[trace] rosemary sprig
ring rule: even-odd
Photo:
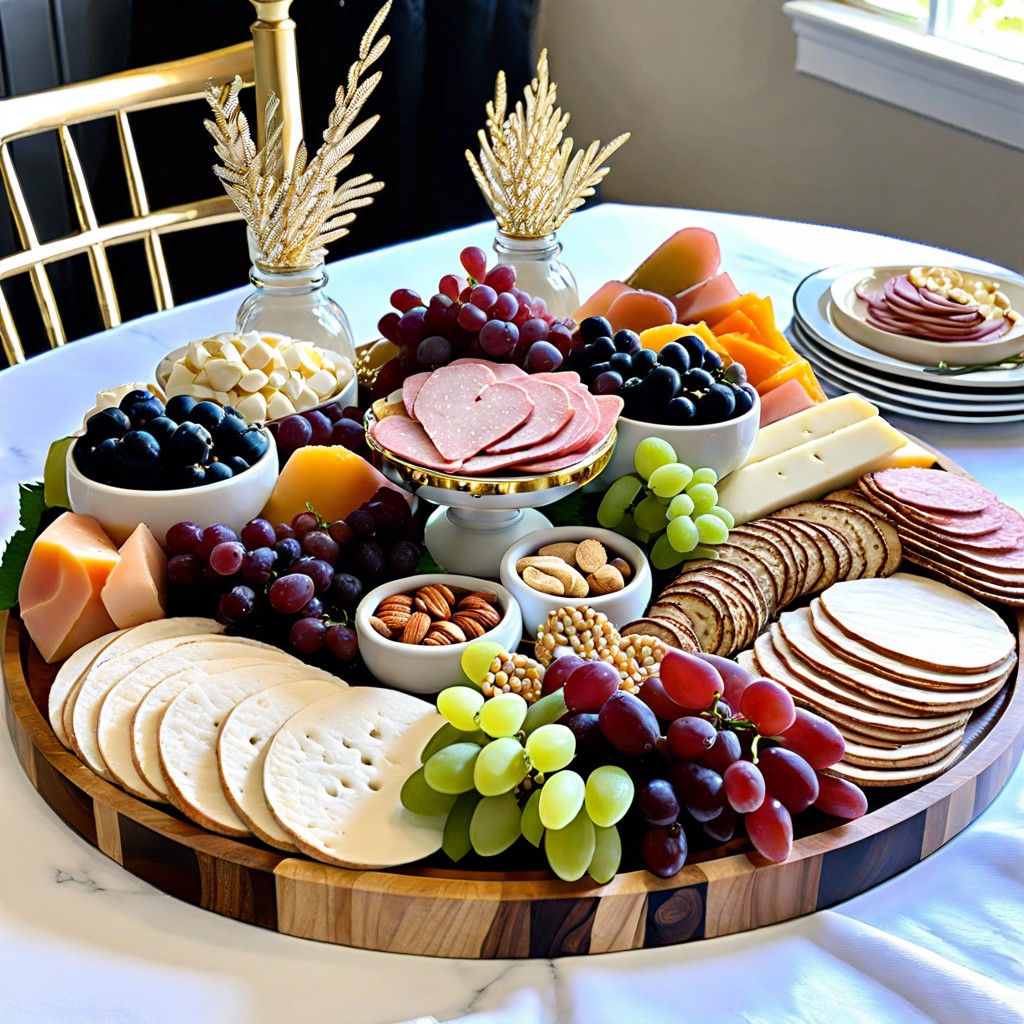
[[[987,363],[970,364],[956,367],[951,367],[946,360],[941,360],[936,367],[926,367],[923,372],[941,376],[954,376],[989,370],[1011,370],[1024,364],[1024,352],[1022,354]]]

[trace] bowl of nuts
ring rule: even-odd
[[[580,526],[567,526],[538,531],[512,545],[501,558],[500,580],[520,605],[525,633],[533,639],[546,621],[550,612],[564,606],[586,605],[604,614],[613,622],[627,622],[643,616],[651,597],[652,581],[648,561],[638,545],[610,531]]]
[[[514,651],[522,636],[522,617],[516,600],[504,586],[473,577],[448,574],[424,574],[389,582],[367,593],[357,607],[355,621],[360,653],[369,670],[382,683],[407,692],[433,694],[462,680],[461,655],[468,643],[481,637],[497,642],[506,650]]]

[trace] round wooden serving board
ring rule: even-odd
[[[1024,749],[1024,682],[1022,670],[968,727],[965,757],[943,775],[901,795],[856,821],[797,840],[786,864],[769,865],[738,840],[664,881],[640,870],[621,874],[605,887],[586,881],[569,885],[542,873],[497,875],[449,869],[351,871],[276,852],[264,846],[216,836],[166,810],[139,801],[95,775],[57,741],[45,716],[46,697],[57,667],[46,665],[13,615],[6,624],[4,660],[7,723],[21,764],[34,788],[72,829],[130,872],[171,895],[219,914],[294,936],[382,951],[465,958],[554,957],[662,946],[752,929],[832,906],[887,879],[924,858],[965,828],[987,807],[1005,783]],[[1024,611],[1017,618],[1018,635],[1024,641]]]

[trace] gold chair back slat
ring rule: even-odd
[[[0,101],[0,173],[22,250],[0,258],[0,281],[28,273],[50,347],[64,345],[67,335],[45,266],[76,255],[87,255],[103,325],[108,328],[121,323],[119,304],[106,250],[108,246],[142,240],[157,310],[173,308],[174,298],[160,234],[241,219],[239,213],[226,194],[152,211],[128,116],[134,112],[204,97],[208,81],[226,83],[239,75],[247,85],[254,81],[254,61],[251,41],[199,56]],[[79,227],[78,233],[40,243],[10,152],[11,141],[47,131],[57,132]],[[98,223],[82,164],[68,126],[106,117],[115,119],[133,217],[104,224]],[[7,298],[0,289],[0,340],[7,363],[24,362],[25,351]]]
[[[0,338],[5,356],[9,364],[13,365],[25,362],[25,354],[6,298],[0,289]]]
[[[68,126],[62,124],[57,131],[64,159],[80,229],[84,232],[98,230],[98,225],[88,189],[88,184]],[[105,250],[102,243],[90,245],[87,251],[103,324],[108,329],[119,324],[121,319],[111,271]]]
[[[135,217],[148,215],[150,211],[147,193],[126,111],[120,110],[116,117],[120,147],[128,185],[132,211]],[[174,307],[173,296],[161,241],[156,232],[152,231],[146,235],[143,241],[157,310],[161,311]]]
[[[0,143],[0,172],[20,243],[24,249],[30,251],[38,248],[39,242],[27,203],[15,170],[8,145]],[[50,347],[54,348],[66,343],[66,336],[54,293],[44,266],[41,262],[35,262],[29,268],[30,278],[37,303],[39,307]],[[20,354],[19,362],[25,358],[19,341],[16,336],[11,343]]]

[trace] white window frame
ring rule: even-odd
[[[988,53],[921,30],[912,22],[877,14],[834,0],[788,0],[782,8],[792,21],[797,38],[796,70],[1024,151],[1024,64]],[[949,0],[932,3],[932,27],[940,4],[946,10]]]

